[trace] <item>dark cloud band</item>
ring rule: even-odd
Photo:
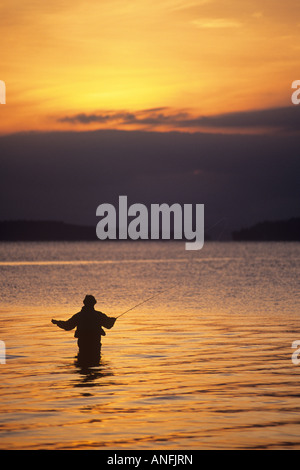
[[[135,112],[121,111],[116,112],[112,111],[101,111],[89,114],[83,113],[58,118],[57,120],[62,123],[90,125],[95,123],[104,124],[132,126],[136,128],[141,128],[149,126],[153,128],[157,128],[163,126],[172,129],[203,129],[207,128],[214,129],[247,129],[262,130],[267,129],[280,130],[290,132],[300,132],[300,106],[292,106],[286,107],[235,112],[209,116],[193,116],[190,112],[182,111],[175,111],[170,108],[159,108],[139,111]]]

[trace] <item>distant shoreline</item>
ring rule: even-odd
[[[0,221],[0,241],[94,241],[98,240],[97,239],[94,227],[69,224],[58,221],[34,221],[21,220],[17,221]]]
[[[59,241],[64,242],[95,241],[100,242],[96,234],[96,230],[95,226],[88,226],[72,224],[59,221],[40,221],[18,220],[16,221],[0,221],[0,242],[52,242]],[[210,241],[287,241],[296,242],[300,241],[300,218],[292,218],[285,221],[264,221],[247,228],[243,228],[232,232],[232,239],[220,240],[214,240],[209,234],[205,233],[205,242]],[[183,236],[183,240],[174,240],[172,232],[169,240],[162,239],[156,240],[131,240],[130,238],[120,241],[129,242],[137,241],[150,242],[166,242],[170,241],[175,242],[187,241]],[[101,242],[118,242],[119,240],[101,240]]]
[[[170,241],[175,242],[189,241],[184,237],[180,240],[174,239],[172,231],[170,239],[162,239],[161,237],[157,240],[152,240],[150,237],[146,240],[131,240],[130,238],[123,240],[114,240],[108,239],[100,241],[96,234],[96,227],[71,224],[59,221],[32,221],[21,220],[17,221],[0,221],[0,242],[21,241],[41,242],[60,241],[72,241],[77,242],[81,241],[114,242],[122,241],[127,242],[140,241],[149,242],[153,242],[157,241],[166,242]],[[209,236],[205,233],[205,241],[211,240]]]
[[[266,221],[258,223],[248,228],[243,228],[238,231],[233,231],[232,236],[233,241],[285,241],[296,242],[300,241],[300,218],[292,218],[285,221]]]

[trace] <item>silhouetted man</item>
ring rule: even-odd
[[[105,336],[105,332],[102,327],[109,329],[112,328],[117,318],[109,317],[101,312],[95,310],[94,307],[97,302],[93,295],[87,295],[83,301],[84,305],[79,313],[74,314],[68,321],[59,321],[52,319],[52,323],[65,330],[71,330],[77,327],[74,335],[78,340],[79,353],[78,358],[79,362],[92,363],[96,363],[100,361],[101,343],[101,336]]]

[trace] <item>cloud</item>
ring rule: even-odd
[[[296,106],[267,109],[246,111],[227,113],[211,116],[200,116],[193,119],[189,119],[186,124],[188,127],[192,125],[202,127],[222,128],[243,129],[267,129],[287,131],[300,131],[300,108]]]
[[[85,113],[81,113],[71,116],[66,116],[58,118],[58,122],[73,124],[85,124],[87,125],[96,123],[103,124],[111,124],[112,126],[119,125],[146,128],[155,128],[161,126],[165,126],[170,127],[178,125],[182,122],[188,122],[189,117],[188,113],[181,111],[174,112],[170,109],[165,107],[153,108],[134,112],[124,111],[100,111],[96,113],[87,114]]]
[[[148,205],[154,203],[205,203],[206,225],[212,225],[223,217],[227,218],[231,228],[238,228],[267,219],[282,219],[299,215],[300,186],[299,136],[278,133],[271,135],[234,135],[201,133],[98,130],[97,131],[28,133],[13,134],[0,137],[0,219],[55,220],[96,225],[96,209],[99,204],[106,202],[117,204],[119,195],[127,195],[130,203],[138,202]]]
[[[238,28],[242,27],[242,23],[238,21],[224,18],[214,18],[210,19],[197,19],[192,21],[192,24],[199,28],[204,29],[236,28]]]
[[[257,11],[253,13],[252,16],[254,18],[259,19],[263,18],[264,15],[262,11]]]
[[[208,116],[194,116],[189,112],[182,110],[176,110],[166,107],[156,108],[132,112],[126,111],[101,111],[89,114],[83,113],[57,118],[59,122],[71,124],[79,124],[88,125],[97,123],[101,125],[104,124],[114,126],[122,125],[134,128],[150,128],[155,129],[161,127],[172,129],[192,129],[196,130],[211,129],[237,130],[241,131],[252,130],[257,131],[261,130],[295,132],[299,132],[300,128],[300,106],[285,107],[256,110],[234,112]]]
[[[214,2],[214,0],[200,0],[194,1],[180,0],[177,4],[172,0],[170,3],[170,9],[174,11],[181,11],[183,10],[194,9]]]
[[[58,119],[58,122],[76,123],[89,124],[93,123],[122,122],[126,123],[130,122],[135,119],[135,115],[131,113],[127,112],[116,112],[118,113],[110,112],[103,113],[93,114],[80,113],[73,116],[67,116]]]

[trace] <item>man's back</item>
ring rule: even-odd
[[[76,338],[86,337],[90,337],[92,339],[99,339],[100,341],[100,337],[105,335],[104,329],[103,331],[102,326],[110,328],[109,316],[108,318],[104,313],[84,307],[80,312],[76,314],[76,324],[77,328],[75,334]]]

